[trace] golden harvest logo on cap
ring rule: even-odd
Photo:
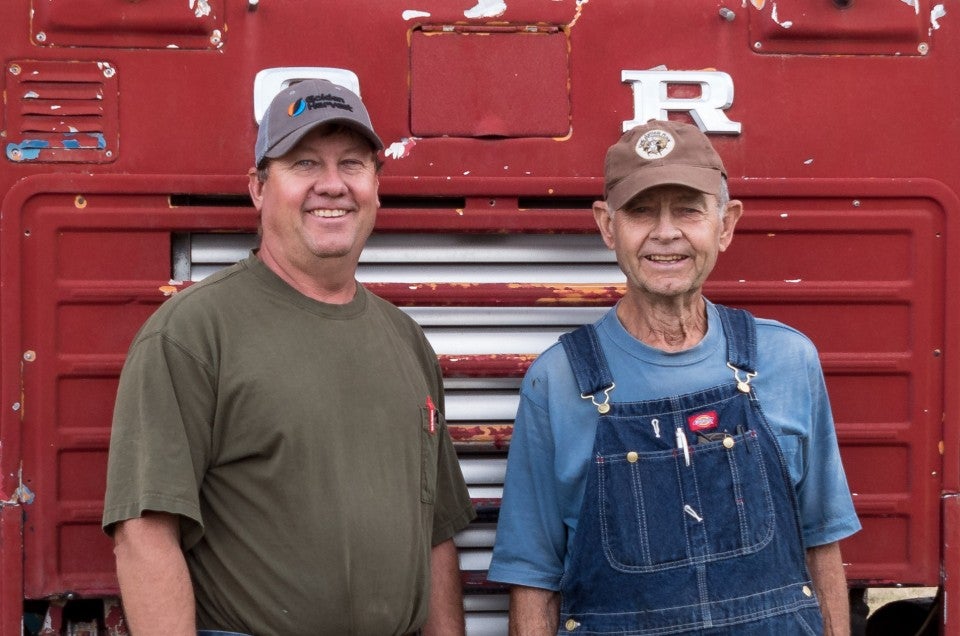
[[[305,111],[326,108],[334,108],[352,112],[354,110],[352,106],[346,103],[345,99],[329,94],[325,93],[317,95],[311,95],[298,99],[290,104],[287,111],[290,117],[296,117],[304,113]]]
[[[635,147],[638,155],[646,160],[650,160],[662,158],[669,154],[675,147],[675,141],[673,137],[669,132],[662,130],[651,130],[640,137]]]

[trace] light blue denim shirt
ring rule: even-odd
[[[557,590],[570,554],[584,493],[586,472],[593,449],[597,412],[589,400],[582,399],[562,347],[558,343],[546,351],[533,363],[524,379],[508,461],[505,488],[489,580]],[[773,320],[757,319],[759,373],[751,382],[768,422],[778,436],[798,498],[805,545],[809,547],[829,543],[853,534],[860,528],[839,455],[831,410],[817,353],[811,341],[796,330]],[[679,353],[666,353],[639,342],[623,328],[613,309],[597,322],[599,339],[616,384],[610,398],[612,402],[631,402],[684,394],[731,381],[733,372],[726,366],[726,345],[716,308],[708,302],[708,333],[697,346]]]

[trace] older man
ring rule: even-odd
[[[249,178],[249,192],[261,218],[261,245],[249,258],[170,298],[143,326],[132,345],[121,376],[111,442],[103,527],[115,537],[118,576],[126,615],[134,634],[196,634],[198,628],[262,635],[371,634],[462,634],[462,597],[453,535],[474,516],[443,416],[442,380],[436,356],[417,325],[402,312],[365,290],[355,279],[357,264],[378,212],[379,141],[362,101],[351,91],[320,79],[297,83],[274,98],[261,123]]]
[[[724,165],[706,137],[693,125],[656,120],[628,131],[608,151],[605,166],[605,200],[594,204],[594,215],[602,237],[626,276],[626,294],[600,321],[566,335],[533,364],[524,380],[508,463],[505,491],[489,578],[511,584],[511,634],[627,634],[784,634],[845,633],[849,629],[845,580],[837,542],[859,528],[839,456],[833,423],[816,349],[805,336],[785,325],[711,303],[702,294],[702,286],[732,239],[743,205],[729,198]]]

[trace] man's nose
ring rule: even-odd
[[[656,220],[656,224],[654,229],[653,236],[661,240],[667,240],[679,237],[680,231],[675,219],[670,208],[664,204],[661,208],[658,216]]]
[[[345,193],[347,189],[341,174],[335,165],[331,166],[326,166],[318,170],[313,185],[313,191],[317,194],[322,194],[330,196],[339,196]]]

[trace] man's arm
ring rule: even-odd
[[[457,550],[452,538],[433,547],[431,553],[431,581],[429,617],[422,630],[423,636],[454,636],[463,635],[465,631],[462,588]]]
[[[179,544],[179,521],[175,515],[147,512],[143,517],[126,520],[117,524],[114,535],[116,563],[124,611],[131,633],[137,636],[196,636],[194,595],[186,563]]]
[[[542,636],[547,635],[554,636],[558,630],[560,602],[560,594],[550,590],[516,585],[512,587],[510,595],[509,630],[509,636]]]
[[[807,565],[811,575],[815,590],[820,601],[824,622],[824,633],[828,636],[847,636],[850,632],[849,604],[847,586],[838,541],[806,549]]]

